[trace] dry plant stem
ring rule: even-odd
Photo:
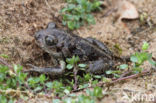
[[[147,70],[142,72],[141,73],[132,75],[125,77],[120,78],[115,80],[111,82],[106,83],[107,82],[103,82],[96,85],[98,86],[102,87],[105,83],[107,85],[107,86],[121,81],[130,79],[139,77],[144,75],[148,75],[146,74],[151,73],[150,69],[148,72]],[[78,89],[71,91],[73,92],[77,92],[85,89],[87,88],[80,88],[82,89]],[[86,87],[89,88],[93,88],[93,86],[88,86],[90,87]]]
[[[145,75],[147,75],[147,74],[152,72],[150,70],[146,71],[148,70],[141,72],[142,73],[132,75],[125,77],[120,78],[113,81],[108,84],[110,84],[118,82],[125,80],[126,80],[138,77]]]
[[[50,5],[49,5],[47,0],[45,0],[45,2],[49,9],[51,9]]]
[[[122,74],[121,74],[120,78],[122,78],[126,76],[131,73],[131,71],[127,71],[125,72]]]
[[[32,92],[32,91],[28,84],[24,83],[24,85],[28,90]]]
[[[74,90],[77,90],[77,81],[78,83],[77,75],[77,71],[78,73],[77,67],[74,67],[74,79],[75,81],[74,86]]]
[[[108,10],[108,12],[107,10],[105,14],[101,16],[101,18],[106,17],[117,11],[117,8],[112,8]]]
[[[12,94],[12,93],[17,95],[18,96],[22,93],[23,94],[27,94],[28,95],[33,94],[28,91],[15,90],[0,90],[0,93],[11,94]]]
[[[32,92],[28,91],[14,90],[13,89],[9,90],[1,90],[0,88],[0,94],[4,93],[7,94],[12,95],[14,97],[20,97],[21,94],[24,94],[30,97],[45,97],[52,98],[52,96],[51,95],[39,94],[35,94]]]
[[[10,68],[11,68],[13,67],[9,65],[6,61],[1,58],[0,59],[0,63]]]
[[[156,61],[156,58],[152,57],[153,60]]]

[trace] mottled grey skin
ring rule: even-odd
[[[104,74],[106,70],[111,69],[112,69],[113,63],[113,58],[112,60],[113,55],[111,51],[105,46],[105,44],[95,39],[91,38],[82,38],[73,34],[69,33],[66,32],[57,28],[56,28],[54,23],[49,23],[48,27],[46,29],[42,30],[41,30],[35,34],[36,43],[44,50],[51,55],[54,59],[53,61],[55,65],[54,67],[46,68],[40,68],[33,66],[34,69],[28,70],[34,72],[44,73],[52,75],[62,75],[65,71],[65,62],[66,58],[69,58],[75,55],[75,56],[79,56],[81,62],[84,63],[88,64],[88,67],[87,72],[89,72],[93,74]]]

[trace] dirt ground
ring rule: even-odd
[[[60,27],[66,29],[66,28],[62,26],[61,21],[61,17],[59,11],[65,4],[63,0],[1,0],[0,3],[0,54],[5,54],[9,56],[9,62],[15,64],[19,64],[23,65],[25,69],[27,69],[26,64],[29,63],[39,66],[48,66],[52,64],[48,58],[48,54],[44,52],[35,44],[33,35],[37,31],[46,27],[47,24],[52,21],[56,23]],[[119,22],[115,19],[116,13],[114,12],[107,16],[103,16],[111,9],[111,0],[106,0],[106,7],[99,12],[94,14],[95,15],[96,23],[95,25],[81,27],[81,28],[72,32],[83,37],[87,37],[91,36],[107,44],[107,45],[112,51],[116,52],[114,45],[118,45],[122,48],[122,52],[121,56],[126,56],[140,50],[142,45],[145,40],[151,45],[149,50],[153,55],[153,57],[156,57],[156,26],[153,24],[156,24],[156,0],[127,0],[132,2],[136,7],[140,14],[144,12],[148,14],[149,19],[149,23],[152,23],[153,25],[144,24],[144,25],[139,22],[139,20],[134,20]],[[156,73],[152,73],[151,75],[146,76],[125,81],[125,82],[115,84],[115,85],[110,88],[109,93],[107,89],[106,91],[107,95],[105,97],[100,103],[121,103],[132,102],[130,101],[124,101],[123,98],[126,94],[130,98],[132,92],[144,94],[153,94],[155,97],[155,103],[156,101]],[[25,103],[50,103],[51,100],[47,98],[33,98]],[[146,64],[145,63],[144,67],[150,70],[150,65]]]

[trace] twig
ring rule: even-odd
[[[45,2],[49,9],[51,9],[50,5],[49,5],[47,0],[45,0]]]
[[[74,67],[74,79],[75,81],[74,86],[74,90],[77,90],[77,80],[78,82],[77,75],[77,71],[78,73],[77,67]]]
[[[100,83],[95,86],[99,86],[102,87],[104,84],[109,85],[116,83],[121,81],[130,79],[142,76],[148,74],[146,73],[151,73],[151,71],[145,71],[141,72],[142,73],[132,75],[125,77],[120,78],[110,82],[106,82],[108,83],[104,82]],[[89,86],[89,87],[77,89],[72,91],[73,92],[77,92],[83,90],[87,88],[93,88],[93,86]]]
[[[101,16],[101,18],[106,17],[112,14],[112,13],[117,11],[117,8],[112,8],[108,10],[108,12],[107,10],[105,14]]]
[[[148,73],[152,72],[150,71],[144,71],[141,73],[132,75],[125,77],[117,79],[109,83],[109,84],[113,84],[117,82],[120,82],[121,81],[130,79],[142,76],[147,74]]]
[[[156,58],[154,57],[151,58],[155,61],[156,61]]]
[[[7,94],[12,95],[14,96],[12,97],[18,96],[18,97],[22,94],[24,94],[30,97],[45,97],[52,98],[52,96],[51,95],[41,94],[34,94],[33,92],[27,91],[22,91],[17,89],[17,90],[12,89],[6,90],[1,90],[0,88],[0,94],[5,93],[7,96]]]
[[[121,74],[120,78],[122,78],[126,76],[131,73],[131,71],[127,71],[125,72],[122,74]]]
[[[10,68],[11,68],[13,67],[6,62],[6,61],[1,58],[0,59],[0,63]]]
[[[57,9],[52,6],[49,5],[47,0],[45,0],[45,2],[47,6],[51,12],[52,17],[56,20],[61,23],[62,22],[59,18],[58,16],[55,16],[55,12],[58,12]],[[53,12],[52,13],[52,11],[53,11]]]
[[[1,90],[0,88],[0,93],[10,94],[14,93],[19,96],[21,93],[29,95],[31,94],[31,95],[33,94],[28,91],[15,90],[11,89],[12,90]]]

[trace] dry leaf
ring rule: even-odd
[[[117,9],[117,15],[116,15],[118,19],[117,22],[118,24],[123,26],[126,33],[129,34],[131,33],[130,30],[125,23],[122,22],[123,19],[137,19],[139,16],[138,11],[137,11],[135,6],[133,4],[126,0],[113,0],[113,8]]]
[[[119,19],[119,20],[126,19],[137,19],[139,16],[138,12],[136,8],[133,4],[126,0],[114,0],[114,6],[118,9]]]

